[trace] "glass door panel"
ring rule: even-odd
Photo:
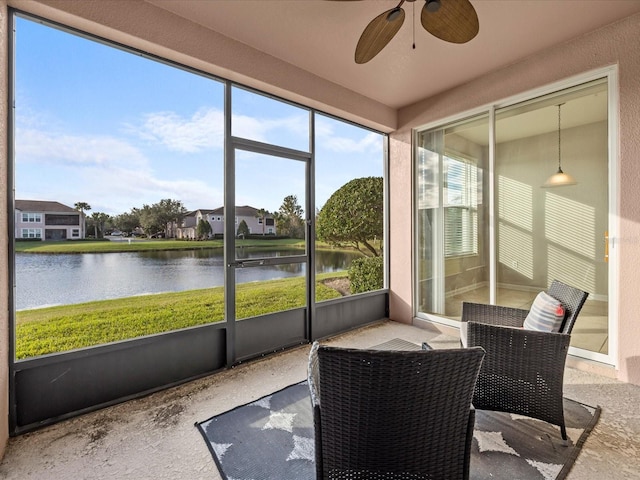
[[[589,298],[572,332],[572,346],[602,354],[608,354],[608,270],[605,248],[608,225],[608,105],[606,81],[602,80],[536,99],[498,111],[496,115],[496,154],[495,158],[497,293],[495,303],[527,309],[539,291],[545,290],[555,278],[589,292]],[[560,164],[562,170],[575,178],[577,184],[545,188],[545,180],[558,170]]]
[[[232,90],[233,101],[232,106],[232,136],[308,152],[310,149],[309,110],[243,87],[233,85]]]
[[[233,227],[233,260],[228,263],[229,278],[233,278],[233,315],[227,316],[239,321],[237,331],[237,352],[240,359],[287,346],[304,340],[306,333],[308,290],[307,266],[308,262],[306,209],[307,201],[307,161],[304,154],[300,157],[259,152],[264,146],[248,143],[249,147],[256,150],[235,149],[235,215],[231,223],[228,219],[225,225]]]
[[[420,313],[442,315],[459,320],[461,301],[485,302],[489,301],[489,270],[488,186],[485,173],[488,168],[489,157],[488,138],[488,117],[484,115],[435,130],[418,134],[417,175],[417,240],[418,304]]]

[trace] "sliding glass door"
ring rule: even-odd
[[[418,142],[417,163],[418,289],[418,304],[421,312],[435,314],[453,318],[459,317],[461,300],[471,300],[485,303],[489,301],[489,286],[488,217],[486,184],[485,180],[488,164],[488,115],[484,115],[420,134]]]
[[[589,292],[589,297],[572,333],[572,346],[604,355],[608,354],[608,266],[606,256],[606,239],[609,228],[608,147],[608,116],[607,85],[605,80],[590,83],[498,110],[496,114],[495,188],[496,194],[496,272],[497,278],[496,303],[528,308],[536,294],[556,279]],[[576,183],[549,187],[545,183],[559,168],[572,176]]]
[[[609,229],[609,135],[607,78],[496,109],[486,114],[430,129],[417,134],[416,171],[416,268],[417,316],[452,325],[458,324],[461,301],[488,303],[528,308],[536,295],[556,279],[590,292],[589,298],[573,331],[572,346],[582,351],[587,357],[601,359],[609,354],[607,233]],[[571,175],[576,183],[549,187],[546,180],[560,169]],[[491,135],[490,118],[494,119]]]

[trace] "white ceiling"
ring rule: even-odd
[[[342,1],[312,0],[146,0],[151,3],[275,57],[393,108],[400,108],[515,62],[555,44],[564,42],[640,11],[640,0],[471,0],[478,14],[480,26],[479,35],[469,43],[460,45],[446,43],[427,33],[420,24],[420,10],[424,2],[405,3],[406,20],[398,34],[373,60],[361,66],[354,62],[354,50],[361,33],[368,23],[379,14],[398,5],[396,0]],[[414,20],[416,50],[412,49],[412,24]]]

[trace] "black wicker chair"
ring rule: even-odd
[[[472,403],[476,409],[500,411],[524,415],[548,422],[560,427],[562,439],[567,440],[563,406],[563,379],[571,332],[577,317],[589,293],[554,280],[547,293],[564,304],[566,314],[559,333],[543,332],[510,327],[522,327],[528,311],[516,308],[463,302],[461,321],[467,323],[467,346],[482,346],[487,353],[479,375]]]
[[[475,418],[471,403],[474,386],[484,354],[481,348],[446,350],[392,351],[346,349],[316,345],[312,347],[309,364],[309,379],[314,417],[317,478],[341,480],[415,479],[448,480],[469,478],[470,449]]]

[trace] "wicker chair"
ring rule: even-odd
[[[469,478],[470,451],[475,417],[471,402],[474,386],[484,354],[481,348],[445,350],[391,351],[346,349],[315,345],[311,352],[309,364],[309,381],[314,417],[317,478],[341,480],[415,479],[448,480]]]
[[[547,293],[564,304],[566,314],[559,333],[543,332],[510,327],[522,327],[528,311],[516,308],[463,302],[461,321],[467,323],[467,346],[482,346],[487,353],[480,372],[473,398],[473,404],[476,409],[500,411],[524,415],[548,422],[560,427],[562,439],[567,440],[563,406],[563,379],[571,332],[577,317],[587,297],[588,293],[554,280]]]

